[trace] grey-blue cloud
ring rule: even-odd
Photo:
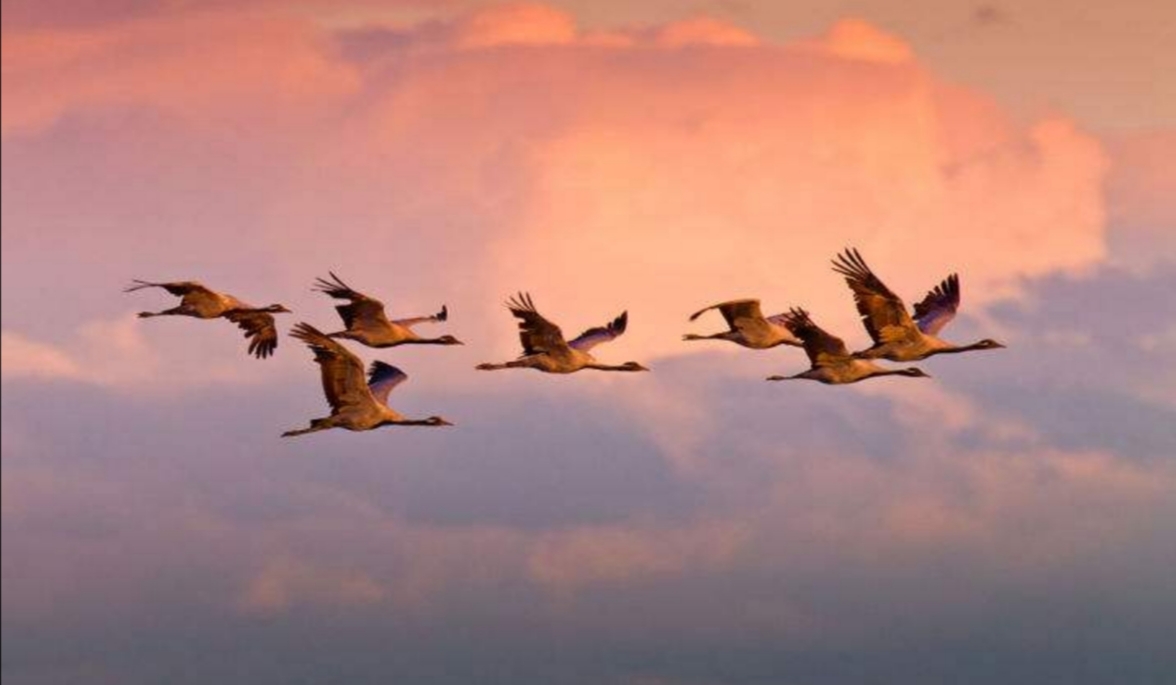
[[[1112,672],[1137,682],[1159,682],[1176,667],[1165,645],[1173,614],[1155,609],[1173,601],[1171,531],[1139,520],[1171,520],[1171,500],[1128,501],[1133,486],[1101,495],[1033,457],[1032,450],[1095,451],[1149,468],[1172,458],[1164,406],[1112,402],[1046,371],[1067,366],[1066,351],[1111,373],[1137,362],[1077,303],[1163,305],[1169,271],[1146,277],[1106,271],[1087,279],[1049,278],[1027,285],[1029,302],[1054,303],[1031,311],[1012,304],[995,308],[994,318],[1018,336],[1009,351],[935,362],[936,381],[986,414],[1014,416],[1034,432],[1011,443],[982,431],[895,423],[902,398],[805,385],[764,384],[759,371],[804,363],[794,351],[737,357],[705,353],[663,362],[649,379],[669,391],[677,381],[714,421],[694,447],[705,468],[685,474],[650,440],[644,416],[575,389],[577,380],[525,376],[502,381],[511,393],[490,405],[475,393],[452,400],[436,388],[405,386],[405,401],[467,419],[450,431],[395,431],[290,442],[273,437],[313,404],[315,378],[292,378],[278,386],[218,388],[152,401],[71,383],[5,382],[5,500],[4,532],[5,678],[36,683],[83,672],[121,682],[319,682],[336,677],[363,684],[390,677],[437,682],[869,682],[1104,682]],[[479,580],[446,579],[422,604],[333,604],[332,595],[308,597],[274,613],[241,613],[234,599],[275,553],[320,568],[358,568],[394,590],[407,554],[429,554],[429,546],[398,548],[385,523],[436,529],[493,526],[525,536],[643,521],[674,527],[717,514],[745,522],[752,534],[730,561],[584,584],[554,597],[534,578],[506,568]],[[937,493],[967,501],[988,497],[962,464],[1023,447],[1031,454],[1020,460],[1044,510],[1013,497],[1010,517],[986,524],[1014,545],[970,535],[888,540],[877,504],[927,494],[916,482],[929,478]],[[1032,344],[1055,326],[1066,326],[1095,343],[1077,348]],[[437,563],[496,566],[487,549],[472,546]],[[1164,321],[1140,315],[1122,324],[1134,336],[1162,330]],[[899,547],[872,551],[841,523]],[[1017,560],[1015,540],[1036,540],[1048,551]],[[799,520],[811,515],[831,517],[828,537]],[[70,431],[50,429],[69,395]],[[955,332],[966,339],[978,326],[965,320]],[[813,469],[840,468],[814,480]],[[1080,533],[1109,536],[1078,543]]]

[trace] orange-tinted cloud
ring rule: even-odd
[[[476,11],[456,24],[453,31],[452,44],[459,49],[472,49],[504,46],[555,45],[571,43],[577,38],[577,31],[574,19],[568,14],[542,4],[519,3],[493,6]]]
[[[619,361],[699,350],[679,344],[687,312],[722,298],[758,295],[773,312],[802,304],[856,347],[863,339],[843,283],[828,268],[828,258],[846,245],[858,245],[890,286],[911,301],[952,270],[962,275],[966,313],[1009,293],[1021,277],[1092,265],[1105,256],[1104,154],[1100,143],[1060,116],[1019,126],[981,93],[943,82],[895,37],[856,19],[840,23],[828,33],[787,47],[724,39],[733,28],[710,20],[688,20],[602,47],[564,12],[529,3],[481,10],[444,24],[424,24],[355,63],[343,59],[330,34],[300,21],[221,12],[125,22],[95,29],[17,34],[5,44],[5,130],[35,132],[64,116],[112,106],[148,108],[174,118],[189,144],[212,151],[199,181],[153,190],[154,174],[134,175],[88,205],[65,197],[112,181],[109,169],[94,183],[56,188],[50,225],[75,206],[81,221],[114,226],[86,246],[86,264],[94,249],[189,273],[193,265],[163,245],[191,243],[196,260],[207,261],[218,238],[232,240],[240,265],[260,258],[279,287],[291,291],[329,261],[357,283],[380,283],[395,273],[404,307],[435,307],[439,298],[461,307],[463,324],[486,332],[482,357],[514,352],[513,324],[496,305],[509,292],[527,288],[570,335],[628,308],[631,331],[600,354]],[[116,131],[119,168],[161,168],[167,180],[175,162],[153,158],[157,133],[150,127]],[[186,206],[215,196],[243,211],[211,224],[194,224]],[[127,220],[126,205],[138,198],[163,205],[149,227]],[[12,236],[46,220],[17,204],[5,215]],[[210,128],[227,117],[245,117],[246,127]],[[663,40],[678,30],[697,44]],[[471,347],[461,362],[478,362]]]
[[[295,607],[310,605],[323,605],[334,607],[358,606],[377,604],[387,599],[388,591],[364,572],[346,569],[322,568],[286,557],[271,559],[249,583],[239,599],[239,608],[248,613],[268,615],[282,612]]]
[[[145,327],[141,321],[130,314],[111,320],[95,320],[79,326],[62,345],[27,338],[18,332],[3,331],[3,376],[5,380],[50,380],[78,382],[123,390],[171,394],[195,386],[249,383],[256,382],[279,370],[269,365],[241,366],[240,362],[248,359],[245,348],[235,330],[223,321],[203,322],[187,319],[172,322],[188,329],[190,335],[174,335],[178,328]],[[166,360],[202,356],[200,365],[173,365]],[[214,349],[210,341],[219,337],[222,342]],[[200,334],[187,326],[202,325]]]
[[[713,573],[732,563],[746,541],[747,532],[739,521],[674,529],[654,528],[645,529],[631,525],[562,531],[538,537],[527,560],[529,577],[553,592],[567,593],[600,583],[609,584],[642,583],[664,576],[673,577],[688,573]]]
[[[1112,167],[1107,182],[1107,195],[1109,218],[1115,230],[1111,238],[1115,260],[1131,267],[1148,266],[1162,261],[1176,262],[1176,194],[1176,174],[1172,174],[1172,160],[1176,154],[1176,128],[1124,136],[1111,143]]]
[[[359,84],[351,68],[333,57],[327,37],[307,22],[260,13],[223,11],[149,17],[89,28],[4,31],[3,134],[34,131],[50,125],[65,113],[89,108],[128,107],[154,107],[193,123],[264,109],[317,108],[320,103],[351,92]]]

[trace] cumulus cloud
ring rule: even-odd
[[[1176,204],[1176,183],[1171,172],[1171,161],[1176,153],[1176,128],[1127,135],[1114,139],[1110,145],[1112,165],[1107,182],[1107,198],[1109,219],[1114,229],[1110,236],[1112,256],[1117,263],[1130,268],[1147,268],[1163,262],[1176,263]]]
[[[5,331],[0,334],[0,344],[3,357],[0,366],[4,378],[55,378],[78,379],[85,375],[77,363],[65,353],[54,346],[29,340],[18,334]]]
[[[131,313],[112,320],[96,320],[80,325],[63,345],[34,340],[14,331],[3,331],[3,379],[14,381],[56,380],[83,383],[118,389],[177,392],[186,387],[257,382],[265,376],[260,369],[249,369],[244,343],[237,343],[233,330],[225,322],[218,322],[225,342],[221,350],[210,355],[202,337],[174,335],[175,328],[167,332],[157,329],[146,334],[143,321]],[[198,355],[204,357],[199,365],[188,361]]]
[[[760,42],[756,36],[748,31],[727,22],[712,17],[703,16],[670,23],[658,29],[654,35],[654,39],[657,44],[671,48],[678,47],[706,45],[719,46],[753,46]]]
[[[224,121],[261,107],[266,109],[317,108],[321,101],[347,94],[359,84],[350,67],[332,57],[327,39],[306,22],[254,13],[213,11],[137,18],[109,25],[24,31],[5,31],[3,49],[5,72],[2,113],[2,134],[33,133],[53,124],[64,114],[81,110],[126,107],[154,107],[197,126],[209,119]]]
[[[388,591],[364,572],[342,569],[324,568],[284,557],[270,560],[266,565],[249,583],[239,601],[240,608],[245,612],[260,614],[275,614],[297,606],[321,605],[342,607],[377,604],[387,597]]]
[[[835,23],[826,36],[819,40],[809,44],[812,48],[839,58],[896,65],[914,61],[914,52],[904,41],[879,29],[868,22],[857,19],[844,19]]]
[[[455,24],[451,38],[453,46],[459,49],[471,49],[503,46],[554,45],[571,43],[577,38],[577,30],[573,17],[550,6],[540,4],[520,3],[493,6],[476,11]]]
[[[531,578],[555,592],[571,593],[583,587],[596,584],[646,582],[662,577],[675,577],[685,573],[715,573],[732,563],[747,538],[747,533],[737,521],[724,524],[708,524],[676,529],[643,529],[629,525],[549,533],[536,540],[528,561],[528,570]]]
[[[458,301],[470,324],[493,332],[498,356],[513,348],[510,321],[494,306],[506,292],[532,288],[547,307],[598,312],[632,309],[633,329],[608,352],[631,357],[678,353],[684,313],[717,297],[760,295],[786,305],[805,304],[833,329],[853,324],[844,288],[827,269],[827,259],[845,244],[858,244],[893,287],[913,299],[951,270],[963,271],[966,306],[974,309],[1009,291],[1022,276],[1085,267],[1105,256],[1101,193],[1105,162],[1098,142],[1061,117],[1018,126],[978,93],[946,84],[918,60],[901,39],[859,20],[842,21],[826,35],[783,48],[753,41],[747,32],[706,18],[668,25],[651,41],[634,31],[632,44],[602,48],[565,13],[543,5],[507,5],[407,31],[408,43],[444,33],[455,38],[422,52],[403,51],[397,42],[351,63],[336,53],[331,35],[293,20],[235,21],[221,13],[130,22],[83,31],[22,35],[6,43],[6,128],[56,135],[46,127],[68,112],[76,117],[109,106],[152,109],[220,155],[199,163],[225,167],[222,182],[203,180],[198,192],[240,204],[227,222],[192,227],[193,186],[150,152],[162,134],[153,123],[135,131],[105,126],[89,132],[135,153],[110,167],[103,184],[150,164],[166,169],[158,180],[133,176],[161,211],[149,235],[160,247],[200,230],[199,252],[212,236],[229,238],[269,265],[270,277],[288,288],[321,268],[322,255],[345,261],[353,279],[380,283],[392,258],[416,298],[432,290]],[[103,244],[145,260],[175,261],[176,256],[142,244],[143,230],[120,214],[103,236]],[[250,140],[204,128],[200,122],[249,110]],[[9,231],[22,232],[49,216],[32,202],[5,209]],[[78,204],[93,222],[113,213],[108,199]],[[8,158],[33,162],[45,149],[25,146]],[[73,167],[89,169],[100,161],[74,158]],[[228,39],[249,30],[249,41]]]

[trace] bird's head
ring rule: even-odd
[[[917,367],[909,367],[900,370],[899,373],[905,376],[923,378],[931,378],[931,376]]]
[[[453,426],[454,424],[441,417],[437,416],[429,416],[425,421],[425,425],[432,426]]]
[[[444,345],[464,345],[464,343],[455,337],[451,335],[443,335],[437,339],[438,343]]]
[[[264,311],[271,313],[293,313],[293,311],[280,304],[272,304],[265,308],[264,307]]]
[[[1007,346],[992,339],[984,339],[979,341],[971,346],[972,349],[1001,349]]]
[[[641,371],[650,371],[650,369],[644,366],[637,362],[633,361],[629,361],[622,365],[621,370],[634,372]]]

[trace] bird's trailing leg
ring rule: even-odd
[[[328,419],[312,419],[309,428],[289,430],[283,433],[281,437],[292,437],[329,429],[334,427]]]
[[[717,333],[710,335],[684,334],[682,338],[685,341],[709,340],[716,339],[723,340],[727,339],[727,333]]]
[[[524,360],[517,360],[500,364],[487,363],[483,363],[476,366],[476,370],[498,370],[512,368],[525,368],[529,366]]]
[[[146,311],[137,313],[139,318],[148,318],[157,316],[178,315],[187,315],[190,313],[188,309],[182,306],[178,306],[176,307],[158,312],[148,312]]]

